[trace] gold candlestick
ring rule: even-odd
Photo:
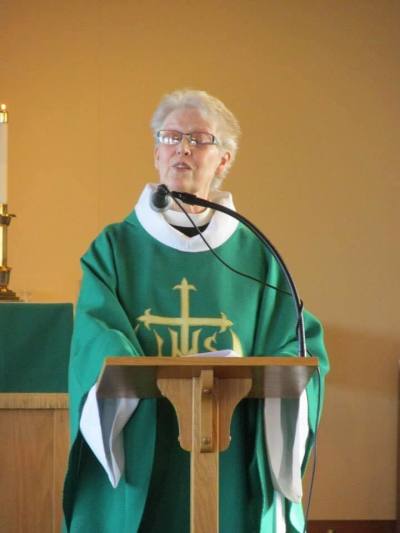
[[[0,204],[0,302],[11,301],[18,301],[20,300],[14,291],[10,290],[8,286],[10,279],[11,268],[7,265],[7,231],[12,219],[16,215],[9,214],[7,204]]]

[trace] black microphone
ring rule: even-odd
[[[170,191],[163,183],[157,186],[155,191],[151,194],[150,203],[152,209],[158,212],[163,212],[169,209],[173,201],[170,195]]]

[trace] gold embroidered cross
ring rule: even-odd
[[[203,317],[190,317],[190,305],[189,298],[191,290],[197,290],[195,286],[189,284],[185,277],[180,284],[175,286],[174,290],[178,289],[180,291],[181,313],[179,317],[170,317],[155,315],[151,314],[151,309],[147,309],[137,320],[143,323],[147,329],[151,329],[151,326],[157,325],[170,326],[178,326],[180,329],[181,344],[179,348],[178,337],[178,333],[175,329],[168,328],[171,336],[172,344],[172,356],[180,356],[198,353],[198,341],[201,330],[201,327],[192,333],[191,346],[189,341],[190,337],[190,328],[198,326],[212,326],[219,327],[219,332],[224,332],[234,324],[221,311],[221,318]],[[161,352],[163,341],[159,335],[155,331],[159,352]]]

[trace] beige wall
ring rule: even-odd
[[[144,183],[156,179],[152,161],[152,144],[147,122],[162,93],[184,86],[205,89],[221,98],[239,116],[244,134],[238,160],[225,186],[234,192],[238,208],[260,225],[279,247],[293,273],[305,303],[325,324],[332,365],[319,444],[318,475],[311,515],[316,519],[393,519],[395,512],[397,358],[399,354],[398,305],[399,245],[398,241],[400,84],[400,4],[389,0],[283,1],[101,1],[0,0],[0,101],[8,103],[10,114],[10,168],[9,207],[18,217],[11,225],[9,255],[13,267],[12,288],[31,293],[31,300],[49,301],[74,300],[80,280],[78,259],[94,236],[106,224],[120,219],[131,209]]]

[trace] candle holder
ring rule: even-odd
[[[20,301],[16,293],[8,288],[10,277],[11,269],[7,264],[7,231],[12,219],[15,215],[8,213],[8,208],[7,204],[0,204],[0,302],[11,301]]]

